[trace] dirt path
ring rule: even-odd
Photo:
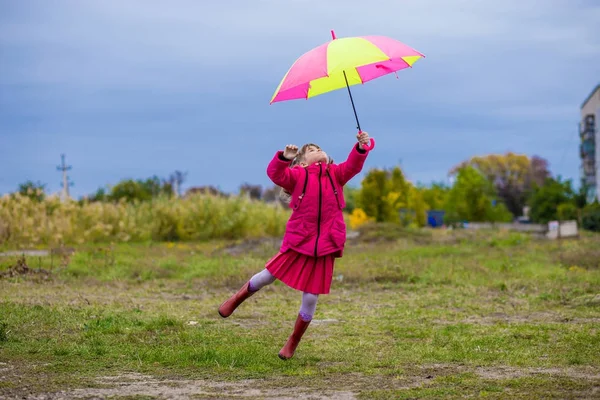
[[[537,376],[578,379],[589,382],[589,387],[585,394],[584,398],[598,398],[600,394],[600,376],[597,371],[590,367],[564,368],[519,368],[499,366],[470,368],[465,366],[446,364],[432,364],[418,368],[420,373],[395,380],[391,377],[375,376],[364,376],[357,374],[348,381],[337,382],[345,390],[335,390],[332,381],[326,386],[308,387],[295,387],[284,379],[223,381],[200,379],[191,380],[168,378],[161,378],[135,373],[130,373],[113,376],[97,377],[89,388],[79,388],[49,393],[27,394],[27,388],[16,388],[8,392],[0,390],[0,398],[11,398],[39,400],[89,399],[121,398],[125,399],[142,398],[169,399],[253,399],[284,400],[299,399],[322,400],[350,400],[357,399],[361,389],[371,390],[376,387],[399,390],[429,386],[436,377],[460,373],[471,372],[488,381],[498,381],[509,379]],[[0,376],[9,371],[12,367],[2,363],[0,370]]]
[[[268,399],[287,400],[298,399],[323,400],[327,399],[336,400],[351,400],[356,399],[356,395],[349,391],[323,390],[315,391],[292,388],[268,389],[260,388],[265,382],[258,380],[248,380],[229,382],[218,382],[206,380],[188,380],[158,379],[154,377],[140,374],[133,373],[124,375],[96,378],[95,388],[84,388],[58,392],[18,397],[34,400],[92,399],[117,398],[144,398],[149,397],[161,399],[172,399],[177,400],[194,398],[195,399]]]

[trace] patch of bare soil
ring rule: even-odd
[[[538,368],[520,368],[504,366],[474,367],[454,364],[428,364],[395,376],[351,374],[335,377],[324,377],[313,380],[300,387],[282,379],[222,381],[204,379],[188,380],[173,378],[161,378],[135,373],[130,373],[113,376],[98,377],[86,388],[80,388],[48,393],[33,394],[22,388],[3,392],[14,397],[2,397],[3,393],[0,389],[0,398],[13,398],[39,400],[130,398],[183,399],[272,399],[285,400],[298,398],[316,400],[354,400],[362,390],[410,389],[429,385],[435,378],[459,373],[472,372],[487,380],[501,380],[537,376],[541,375],[572,378],[589,382],[593,393],[595,388],[600,387],[600,371],[594,367]],[[7,372],[10,366],[2,363],[1,367]],[[334,387],[344,388],[339,390]]]
[[[565,368],[555,367],[546,368],[538,367],[526,367],[522,368],[506,366],[500,366],[472,367],[464,365],[450,364],[431,364],[420,367],[424,372],[436,376],[472,372],[485,379],[494,380],[501,380],[528,377],[539,375],[546,375],[586,380],[600,384],[600,369],[588,366],[574,367],[563,367]]]
[[[443,325],[460,323],[480,325],[492,325],[500,323],[514,324],[525,323],[568,323],[572,324],[585,323],[596,323],[600,322],[600,318],[569,318],[559,314],[548,312],[534,312],[527,314],[517,314],[495,313],[483,316],[477,315],[470,316],[461,320],[444,320],[438,319],[433,321],[434,323]]]
[[[315,400],[352,400],[357,398],[354,393],[347,391],[324,390],[316,391],[295,388],[267,389],[260,388],[261,382],[257,380],[246,380],[231,382],[224,381],[220,382],[205,380],[182,380],[160,379],[150,376],[132,373],[123,375],[97,378],[97,383],[103,387],[79,389],[38,395],[27,398],[34,400],[91,399],[129,397],[153,397],[159,399],[211,399],[215,398],[252,399],[268,399],[289,400],[301,398]]]
[[[485,379],[496,380],[512,379],[538,375],[546,375],[594,381],[598,384],[600,384],[600,372],[596,369],[583,367],[575,368],[560,368],[556,367],[550,368],[543,368],[539,367],[535,368],[518,368],[503,366],[496,366],[492,367],[477,367],[474,372]]]

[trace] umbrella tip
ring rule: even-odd
[[[332,39],[335,40],[336,38],[336,36],[334,30],[331,30]]]

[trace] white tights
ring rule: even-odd
[[[302,301],[299,313],[300,317],[306,322],[311,321],[315,313],[318,299],[318,295],[304,292],[302,295]],[[255,292],[268,285],[273,283],[276,279],[266,268],[264,270],[256,274],[250,279],[249,286],[250,291]]]

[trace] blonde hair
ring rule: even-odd
[[[311,143],[307,143],[302,146],[299,150],[295,157],[292,161],[289,168],[293,168],[297,165],[301,164],[305,160],[305,156],[307,151],[310,146],[314,147],[318,149],[322,149],[318,145]],[[279,197],[281,201],[288,205],[291,201],[292,194],[283,188],[281,188]],[[333,159],[329,157],[328,164],[333,164]]]

